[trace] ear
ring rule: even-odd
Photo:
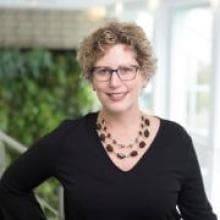
[[[145,88],[147,85],[150,79],[150,76],[148,75],[146,76],[144,76],[143,79],[143,83],[142,88]]]

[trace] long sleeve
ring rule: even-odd
[[[179,202],[178,200],[180,210],[184,220],[215,220],[218,218],[213,213],[210,205],[206,196],[203,183],[200,169],[198,161],[193,145],[192,141],[190,137],[188,137],[187,143],[187,147],[189,147],[185,167],[186,165],[186,170],[185,177],[179,197]]]
[[[60,146],[60,141],[65,129],[62,129],[65,123],[62,123],[59,127],[49,134],[42,138],[36,143],[26,152],[19,157],[5,172],[2,177],[0,183],[0,209],[2,213],[4,220],[46,220],[45,216],[40,206],[36,200],[33,191],[34,188],[40,184],[45,180],[54,174],[57,160],[59,154]]]

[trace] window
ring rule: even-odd
[[[212,22],[213,16],[210,7],[202,6],[196,7],[178,7],[173,10],[172,18],[172,29],[170,42],[170,76],[171,80],[170,89],[170,114],[171,118],[179,122],[186,127],[193,137],[194,144],[199,158],[205,185],[208,196],[211,195],[213,146],[210,145],[211,141],[210,132],[211,99],[212,53]]]
[[[173,30],[171,44],[171,74],[174,74],[173,86],[181,95],[183,99],[181,99],[180,109],[176,106],[172,106],[171,110],[183,112],[182,118],[177,118],[189,127],[192,133],[208,138],[209,134],[210,120],[210,94],[211,76],[212,72],[211,68],[212,30],[212,13],[209,7],[195,7],[197,8],[177,9],[173,15]],[[179,100],[179,94],[171,90],[171,95],[174,99],[172,100]]]

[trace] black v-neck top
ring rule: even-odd
[[[65,121],[53,131],[41,139],[15,161],[5,172],[0,183],[0,208],[5,220],[43,220],[45,217],[33,194],[33,189],[48,178],[52,176],[56,177],[64,187],[65,220],[173,220],[180,219],[180,212],[184,220],[216,220],[205,194],[199,167],[191,139],[185,130],[179,124],[160,118],[160,128],[149,149],[132,169],[128,171],[122,171],[112,162],[102,146],[95,129],[97,113],[91,113],[77,120],[69,120]]]

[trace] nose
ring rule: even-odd
[[[113,71],[115,72],[112,72],[109,82],[109,86],[112,87],[117,87],[122,83],[121,78],[120,80],[118,73],[117,75],[117,71]]]

